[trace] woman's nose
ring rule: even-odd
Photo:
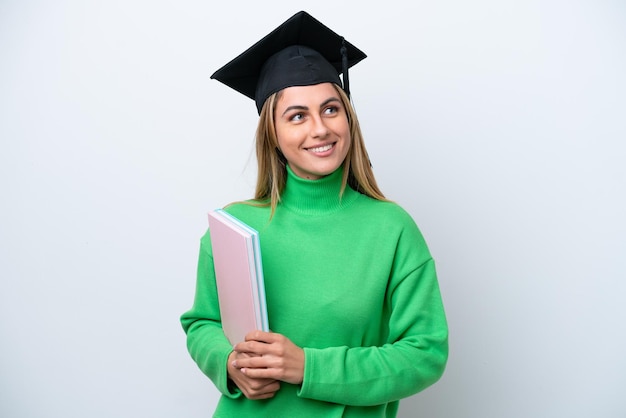
[[[329,130],[328,127],[322,117],[317,116],[312,118],[313,123],[312,130],[312,136],[316,138],[324,138],[329,134]]]

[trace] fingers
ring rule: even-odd
[[[252,341],[246,341],[248,342],[239,343],[234,346],[233,350],[239,353],[243,353],[248,354],[249,357],[258,357],[266,355],[280,355],[280,351],[283,345],[275,344],[269,344],[264,342]]]
[[[281,353],[276,350],[280,350],[290,342],[287,338],[280,334],[261,331],[254,331],[246,335],[245,341],[235,345],[234,350],[241,353],[247,353],[259,356],[270,354],[281,355]]]
[[[280,379],[281,380],[285,377],[281,372],[287,368],[287,362],[284,357],[268,356],[262,357],[253,357],[235,360],[232,363],[232,367],[239,370],[248,376],[255,378]]]
[[[278,380],[294,384],[299,384],[303,381],[304,367],[304,350],[294,344],[287,338],[279,334],[255,331],[246,336],[246,341],[238,344],[234,348],[235,352],[241,354],[232,360],[231,366],[250,378]]]
[[[269,379],[255,379],[243,375],[236,383],[244,395],[249,399],[266,399],[274,397],[276,392],[280,389],[280,384],[278,381]]]
[[[272,398],[280,388],[280,384],[276,379],[256,378],[243,373],[232,365],[238,359],[244,359],[249,356],[240,353],[232,352],[229,358],[227,368],[229,378],[242,392],[247,398],[256,400]]]
[[[281,338],[285,338],[280,334],[269,332],[262,331],[256,330],[249,333],[245,336],[245,341],[256,341],[268,343],[272,343]]]

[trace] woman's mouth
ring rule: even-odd
[[[330,143],[332,144],[328,144],[321,146],[311,148],[307,148],[307,151],[315,153],[323,153],[327,151],[328,151],[334,147],[335,143]]]

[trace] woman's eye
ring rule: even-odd
[[[303,119],[304,115],[301,113],[297,113],[290,117],[290,121],[296,121],[294,122],[301,121]]]
[[[324,114],[329,115],[334,114],[338,112],[338,108],[335,106],[331,106],[325,109],[324,110]]]

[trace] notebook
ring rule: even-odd
[[[226,336],[232,345],[244,341],[245,335],[251,331],[258,330],[269,331],[259,237],[258,232],[233,216],[221,209],[209,212],[209,226],[214,263],[222,327]]]

